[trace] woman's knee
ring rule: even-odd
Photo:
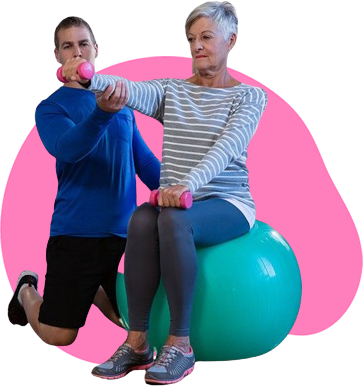
[[[160,235],[165,235],[172,234],[170,235],[183,234],[192,234],[193,232],[192,227],[184,210],[177,208],[164,208],[160,213],[158,220],[158,227]]]
[[[157,223],[158,213],[157,209],[146,203],[136,209],[133,214],[129,222],[128,227],[128,237],[137,236],[139,235],[142,236],[147,232],[154,232],[157,228]]]

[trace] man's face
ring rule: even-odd
[[[98,53],[98,46],[92,42],[91,36],[89,31],[86,27],[82,26],[80,27],[72,27],[65,29],[61,29],[58,33],[59,44],[59,48],[54,50],[57,61],[63,65],[67,60],[76,57],[80,57],[94,64],[96,58]]]

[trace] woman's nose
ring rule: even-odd
[[[200,40],[196,40],[195,42],[195,46],[194,47],[195,51],[197,51],[197,52],[203,49],[203,46],[201,41]]]

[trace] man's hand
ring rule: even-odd
[[[129,96],[127,87],[125,83],[121,81],[117,81],[116,86],[114,92],[112,86],[108,86],[108,88],[102,93],[96,95],[96,99],[98,107],[103,110],[109,112],[117,112],[121,110],[126,104]]]
[[[62,73],[63,77],[69,81],[75,81],[81,83],[85,83],[89,82],[89,80],[81,79],[78,73],[78,68],[81,63],[86,62],[86,60],[79,57],[74,57],[76,58],[68,59],[67,61],[62,67]]]

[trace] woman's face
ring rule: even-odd
[[[230,50],[233,46],[237,37],[234,34],[227,42],[224,38],[222,34],[214,23],[208,17],[202,17],[193,22],[193,23],[190,27],[187,37],[189,42],[193,61],[193,69],[200,73],[217,72],[223,70],[227,65],[227,57]]]

